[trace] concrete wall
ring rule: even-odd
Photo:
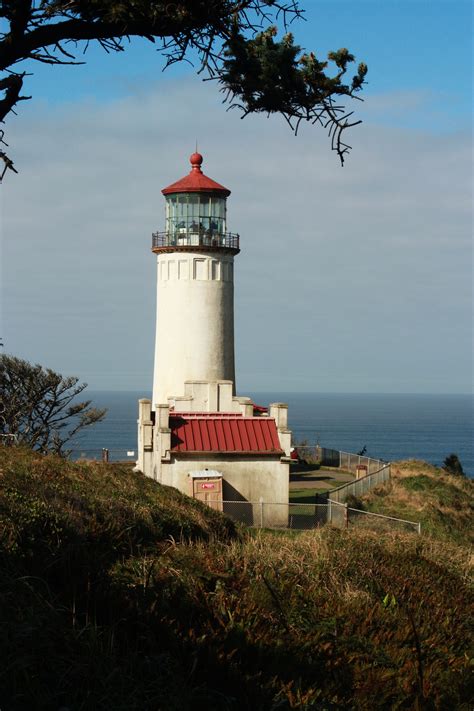
[[[161,483],[172,486],[187,494],[192,495],[192,472],[208,470],[219,472],[223,478],[223,500],[243,502],[232,506],[231,515],[248,523],[267,526],[287,526],[288,518],[289,478],[289,459],[274,455],[230,455],[220,454],[212,455],[207,453],[186,455],[171,453],[171,431],[169,427],[169,404],[157,405],[152,413],[150,400],[143,399],[139,401],[137,470]],[[286,406],[277,404],[272,406],[272,411],[277,417],[278,434],[281,441],[286,441],[290,435],[287,429]],[[247,398],[233,398],[234,403],[239,404],[243,412],[252,407]],[[259,505],[260,500],[266,502],[263,510]]]
[[[240,399],[233,397],[233,382],[229,380],[212,381],[206,380],[192,380],[184,382],[184,395],[179,397],[168,397],[168,402],[175,412],[224,412],[229,413],[233,412],[238,413],[242,411]],[[250,398],[245,399],[251,404]]]
[[[289,495],[289,463],[274,457],[263,458],[219,455],[215,457],[207,455],[194,455],[186,457],[172,457],[170,462],[161,464],[161,483],[172,486],[190,495],[192,491],[192,481],[191,472],[207,470],[220,472],[223,477],[223,500],[257,503],[252,512],[255,521],[260,523],[260,509],[257,502],[261,500],[270,503],[287,503]],[[264,506],[264,526],[286,526],[288,518],[288,506]],[[234,517],[242,506],[242,520],[249,520],[249,510],[242,504],[238,504],[231,509]]]
[[[285,403],[272,403],[269,407],[269,414],[271,418],[275,419],[280,445],[287,457],[290,457],[291,451],[291,438],[292,432],[288,428],[288,405]]]
[[[234,322],[233,255],[215,252],[211,254],[199,253],[176,252],[159,254],[157,258],[157,313],[153,395],[152,407],[159,403],[167,403],[169,397],[185,395],[183,388],[185,381],[210,380],[208,381],[229,380],[235,384],[234,347]]]

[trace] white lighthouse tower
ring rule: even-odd
[[[153,405],[192,394],[198,397],[197,386],[185,388],[185,383],[230,381],[235,395],[234,332],[234,298],[233,275],[234,256],[239,252],[239,236],[227,231],[226,200],[230,193],[228,189],[206,176],[201,169],[203,158],[198,152],[190,156],[191,170],[188,175],[162,190],[166,203],[166,216],[165,231],[153,234],[153,250],[157,255],[157,307],[153,394]],[[201,409],[220,409],[212,401],[212,394],[207,398],[203,392],[207,406]]]
[[[229,502],[239,501],[239,516],[251,523],[258,515],[260,524],[286,525],[288,492],[291,434],[287,426],[287,404],[273,403],[268,407],[256,406],[250,398],[236,396],[234,350],[234,257],[240,252],[239,235],[228,232],[226,202],[230,191],[204,174],[201,168],[203,157],[197,152],[191,155],[191,171],[185,177],[162,190],[166,205],[165,230],[153,234],[152,250],[157,256],[157,306],[153,398],[139,400],[137,470],[162,483],[176,488],[217,508],[230,512]],[[263,511],[262,502],[270,502]]]

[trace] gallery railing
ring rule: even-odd
[[[239,250],[239,246],[240,238],[238,234],[232,233],[221,233],[204,231],[182,233],[178,232],[155,232],[152,236],[152,249],[159,249],[173,247],[177,248],[182,247],[193,247],[222,248],[235,250]]]

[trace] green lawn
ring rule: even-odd
[[[339,485],[339,482],[334,483],[326,482],[326,488],[322,489],[290,489],[290,494],[289,498],[290,504],[315,504],[318,494],[324,494]]]
[[[289,495],[289,503],[315,503],[318,495],[326,493],[332,489],[342,485],[344,482],[329,480],[323,483],[325,484],[324,488],[290,488]]]
[[[298,503],[311,504],[316,503],[316,499],[318,494],[325,493],[325,490],[319,489],[306,488],[302,489],[290,489],[289,496],[289,503]]]

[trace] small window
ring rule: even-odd
[[[204,259],[194,259],[194,279],[199,280],[208,280],[208,260]]]

